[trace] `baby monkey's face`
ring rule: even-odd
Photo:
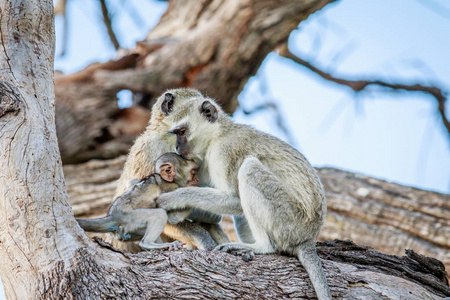
[[[174,182],[180,187],[192,186],[196,186],[199,184],[198,171],[198,167],[193,160],[187,160],[180,156],[175,153],[166,153],[157,159],[155,166],[156,173],[159,173],[164,180],[168,182]]]
[[[198,186],[199,182],[198,173],[198,168],[196,164],[194,162],[190,161],[189,162],[188,166],[189,168],[189,180],[187,184],[187,186]]]

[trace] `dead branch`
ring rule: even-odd
[[[116,50],[120,49],[120,45],[114,32],[112,28],[112,21],[106,5],[105,0],[100,0],[102,14],[104,23],[108,33],[109,38]]]
[[[382,80],[350,80],[337,77],[320,69],[309,62],[293,54],[288,48],[286,44],[284,44],[278,48],[280,56],[291,59],[293,61],[307,68],[327,80],[333,82],[350,87],[356,93],[363,91],[369,86],[378,86],[387,88],[398,91],[399,90],[415,92],[423,92],[435,98],[437,102],[439,114],[441,115],[443,124],[448,132],[450,139],[450,122],[446,114],[446,93],[440,88],[436,86],[429,86],[417,83],[415,84],[390,83]]]

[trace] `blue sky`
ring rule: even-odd
[[[257,76],[249,81],[239,99],[245,108],[250,109],[266,99],[259,94],[261,84],[278,103],[284,120],[288,124],[296,145],[315,166],[331,166],[354,171],[408,185],[450,193],[450,141],[439,117],[434,99],[418,93],[392,93],[377,89],[357,96],[347,88],[325,81],[309,71],[286,59],[270,54],[264,62]],[[450,89],[450,5],[444,0],[431,0],[433,10],[423,4],[425,0],[386,0],[370,1],[342,0],[313,15],[292,34],[289,43],[291,50],[334,74],[358,79],[377,75],[386,80],[402,80],[407,83],[416,82],[426,83],[435,82],[446,90]],[[66,57],[56,57],[55,68],[69,73],[83,68],[90,62],[111,60],[115,54],[102,25],[98,1],[88,0],[68,1],[70,30]],[[144,39],[147,32],[157,23],[167,4],[159,1],[127,1],[133,3],[140,20],[136,22],[122,5],[126,1],[108,0],[111,10],[115,14],[114,25],[120,43],[125,47],[133,48],[136,41]],[[285,139],[283,133],[276,125],[273,113],[268,111],[256,115],[246,116],[239,109],[235,114],[235,119]],[[56,18],[57,50],[59,54],[62,37],[62,19]],[[351,50],[349,54],[344,56],[339,55],[343,49]],[[128,103],[126,93],[121,101]]]
[[[266,100],[258,93],[260,84],[264,85],[279,105],[283,118],[288,125],[297,146],[315,166],[332,166],[386,179],[392,181],[448,193],[450,189],[450,145],[447,134],[440,120],[434,98],[418,93],[395,93],[377,88],[357,95],[347,88],[324,80],[302,67],[273,53],[268,56],[256,77],[250,80],[239,99],[243,106],[248,109]],[[450,47],[450,14],[447,18],[422,5],[422,1],[367,1],[345,0],[331,5],[310,17],[290,36],[289,45],[293,52],[338,76],[357,79],[374,77],[410,83],[436,83],[445,88],[450,88],[450,59],[447,54]],[[102,26],[98,2],[90,0],[69,1],[70,35],[66,57],[56,57],[55,68],[69,73],[81,69],[91,62],[107,60],[114,57],[115,53]],[[157,1],[131,1],[142,21],[135,22],[119,0],[108,2],[114,15],[114,26],[120,43],[125,47],[134,47],[136,41],[144,39],[146,34],[156,23],[166,8],[166,3]],[[247,117],[239,110],[234,114],[237,121],[249,124],[284,139],[284,135],[275,124],[273,114],[269,111]],[[62,37],[61,20],[57,18],[56,22],[58,54]],[[127,103],[128,95],[124,94],[121,103]]]

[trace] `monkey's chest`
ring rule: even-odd
[[[209,166],[208,175],[209,181],[210,181],[208,185],[217,189],[222,190],[229,190],[232,186],[233,185],[230,181],[230,176],[232,176],[228,171],[221,163],[220,161],[216,163]]]

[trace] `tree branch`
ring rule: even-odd
[[[134,254],[117,249],[97,238],[93,238],[101,250],[96,257],[87,251],[80,251],[74,260],[76,268],[68,270],[54,268],[46,277],[70,278],[60,285],[41,284],[44,288],[43,298],[58,298],[69,290],[75,290],[78,298],[86,298],[94,295],[98,298],[143,299],[193,299],[257,299],[261,298],[276,299],[294,298],[299,299],[315,299],[308,275],[297,259],[279,255],[258,255],[253,262],[244,263],[241,258],[224,253],[204,251],[151,251]],[[432,299],[449,296],[450,292],[442,263],[434,259],[425,257],[408,250],[403,257],[387,255],[376,251],[369,247],[355,244],[350,241],[337,240],[317,244],[318,253],[321,258],[334,299],[396,299],[395,294],[401,285],[402,292],[408,295],[407,299]],[[106,263],[97,256],[107,254],[115,257],[115,261]],[[86,272],[89,276],[89,280],[84,280]]]
[[[120,45],[112,28],[112,24],[110,16],[108,12],[105,0],[100,0],[101,7],[103,19],[105,25],[107,29],[108,35],[110,39],[116,50],[120,49]]]
[[[307,68],[327,80],[350,87],[353,91],[358,92],[365,90],[368,86],[372,85],[389,88],[395,90],[400,90],[416,92],[423,92],[430,95],[435,98],[438,104],[438,111],[442,118],[442,122],[447,130],[450,140],[450,122],[446,114],[446,93],[438,87],[434,86],[427,86],[420,84],[410,84],[412,85],[397,83],[390,83],[380,80],[350,80],[336,77],[322,70],[310,63],[293,54],[288,48],[286,44],[284,44],[278,48],[280,56],[291,59],[293,61]]]

